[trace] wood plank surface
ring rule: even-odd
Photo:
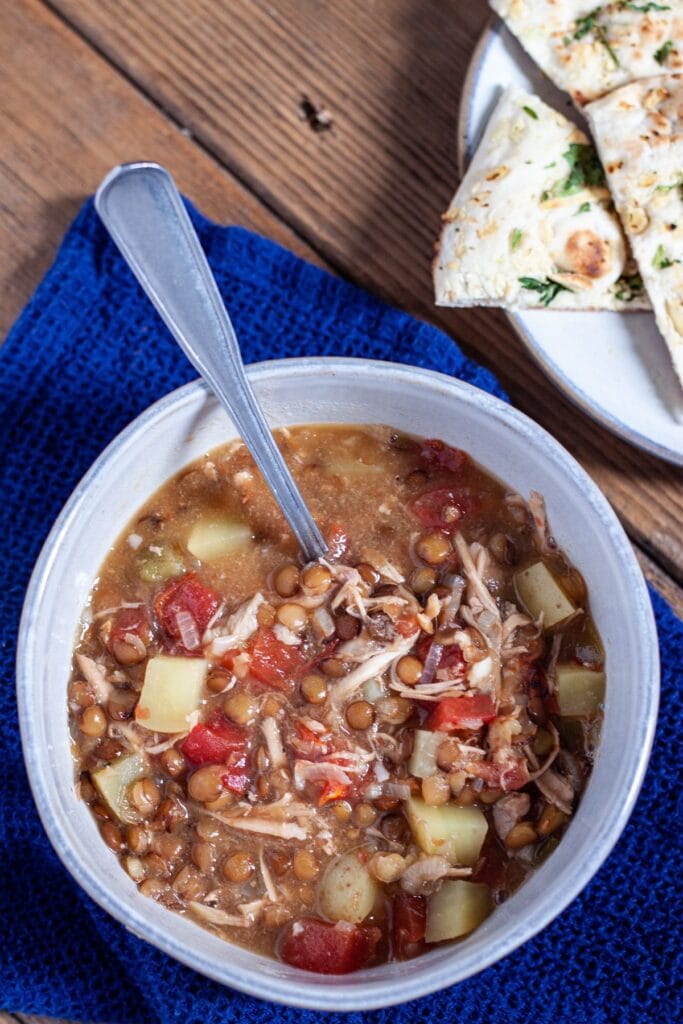
[[[565,401],[536,369],[502,316],[488,310],[439,313],[432,308],[429,264],[440,215],[455,185],[457,107],[469,56],[489,11],[483,0],[272,0],[56,0],[17,0],[3,5],[0,58],[0,333],[4,334],[53,259],[59,241],[82,202],[114,163],[146,157],[164,163],[206,214],[221,222],[241,223],[274,238],[305,257],[331,267],[394,302],[445,327],[471,354],[496,370],[515,402],[564,441],[606,491],[633,537],[652,557],[637,551],[644,573],[683,616],[683,591],[668,574],[683,580],[682,502],[681,473],[614,440]],[[0,1024],[65,1024],[51,1019],[0,1012]]]
[[[157,160],[171,169],[183,191],[199,200],[206,214],[222,222],[238,222],[273,237],[311,259],[316,255],[227,172],[205,153],[38,0],[20,0],[3,6],[0,36],[0,325],[3,336],[53,259],[59,241],[84,199],[93,192],[106,172],[118,162],[143,158]]]
[[[683,581],[683,497],[682,472],[619,441],[571,405],[541,374],[501,313],[488,310],[436,311],[431,302],[430,260],[442,213],[455,186],[457,110],[468,60],[488,14],[487,3],[458,0],[348,0],[329,5],[316,0],[280,0],[266,5],[259,0],[185,0],[52,0],[55,8],[135,83],[302,236],[336,269],[403,307],[446,328],[468,352],[496,371],[516,405],[543,424],[579,458],[613,503],[630,534],[666,571]],[[325,131],[315,131],[301,113],[304,99],[332,121]],[[200,188],[192,197],[206,207]]]

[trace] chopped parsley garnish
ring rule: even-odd
[[[614,296],[620,301],[629,302],[643,292],[643,283],[640,274],[637,273],[633,275],[622,277],[617,281],[617,289]]]
[[[559,197],[569,196],[589,186],[604,186],[606,182],[603,168],[593,147],[589,144],[571,143],[567,152],[563,154],[570,167],[570,172],[567,178],[555,185],[552,190],[552,195]]]
[[[544,165],[544,169],[548,169],[553,167],[556,166],[556,161],[552,161],[554,162],[547,164],[549,165]]]
[[[579,209],[578,209],[577,213],[585,213],[590,211],[591,207],[590,202],[586,201],[580,205]]]
[[[660,65],[664,65],[667,59],[674,47],[674,44],[672,40],[667,40],[654,54],[654,58]]]
[[[656,185],[655,190],[657,192],[669,192],[677,188],[683,188],[683,182],[676,182],[676,183]]]
[[[522,230],[516,227],[512,232],[510,238],[510,245],[511,251],[516,250],[520,244],[523,236]]]
[[[669,268],[676,263],[680,263],[680,260],[673,260],[666,256],[664,246],[660,244],[657,249],[652,262],[653,267],[660,270]]]
[[[575,30],[573,38],[577,40],[584,38],[589,32],[594,32],[596,38],[599,43],[604,46],[615,66],[620,67],[619,60],[608,39],[605,27],[598,23],[598,19],[602,13],[603,7],[599,5],[592,12],[575,20]]]
[[[575,23],[576,27],[574,34],[574,39],[579,40],[597,27],[597,19],[602,11],[602,6],[598,6],[593,11],[586,15],[577,19]]]
[[[522,108],[527,114],[530,117],[535,120],[538,120],[538,115],[531,107],[524,105]]]
[[[641,13],[648,13],[654,11],[665,11],[672,10],[670,6],[661,5],[654,2],[649,2],[642,4],[624,1],[620,5],[621,9],[629,9]]]
[[[567,291],[571,292],[572,290],[561,284],[548,278],[542,280],[531,277],[519,277],[519,281],[525,289],[534,291],[539,293],[541,304],[546,307],[553,301],[560,291]]]
[[[541,194],[540,201],[542,202],[546,202],[550,197],[550,193],[548,190],[544,190]]]
[[[571,37],[567,35],[566,34],[563,38],[563,45],[567,46],[570,45],[571,41]]]

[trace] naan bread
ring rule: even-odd
[[[683,71],[683,0],[661,0],[655,3],[644,0],[625,0],[597,5],[595,0],[490,0],[491,7],[504,19],[509,28],[540,67],[557,86],[571,94],[576,104],[580,106],[634,80],[659,74],[663,70],[674,72]]]
[[[605,182],[603,170],[585,133],[537,98],[513,87],[505,91],[489,121],[483,139],[446,215],[433,269],[436,303],[445,306],[487,305],[511,308],[550,307],[576,310],[649,308]]]
[[[657,324],[669,347],[674,365],[683,385],[683,75],[667,76],[663,75],[632,83],[587,106],[586,111],[614,197],[655,312]]]

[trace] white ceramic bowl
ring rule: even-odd
[[[550,922],[579,893],[606,858],[628,819],[644,774],[655,724],[658,698],[658,657],[656,632],[646,587],[628,541],[607,501],[568,453],[530,419],[490,395],[450,378],[416,368],[359,360],[308,359],[266,363],[250,368],[249,376],[273,426],[309,422],[386,423],[419,435],[437,437],[465,449],[494,474],[527,496],[532,488],[544,493],[554,534],[587,580],[594,614],[606,648],[608,684],[603,736],[591,781],[566,834],[554,855],[468,939],[405,963],[385,965],[336,979],[309,974],[229,945],[204,929],[141,896],[102,842],[87,807],[75,797],[67,722],[66,689],[76,625],[107,549],[146,498],[182,466],[236,434],[234,428],[202,383],[189,384],[153,405],[116,438],[77,487],[46,541],[28,589],[19,637],[18,694],[25,761],[39,812],[52,844],[68,870],[94,900],[137,935],[205,975],[245,992],[291,1005],[326,1010],[366,1010],[412,999],[460,981],[506,955]]]

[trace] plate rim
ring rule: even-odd
[[[638,431],[597,404],[563,372],[541,347],[516,313],[503,309],[502,311],[518,337],[535,362],[561,393],[593,420],[617,437],[635,447],[672,465],[683,466],[683,451],[678,451]],[[474,95],[486,53],[495,40],[500,37],[501,21],[492,13],[484,26],[471,55],[463,84],[458,113],[456,157],[460,182],[469,162],[469,133]]]

